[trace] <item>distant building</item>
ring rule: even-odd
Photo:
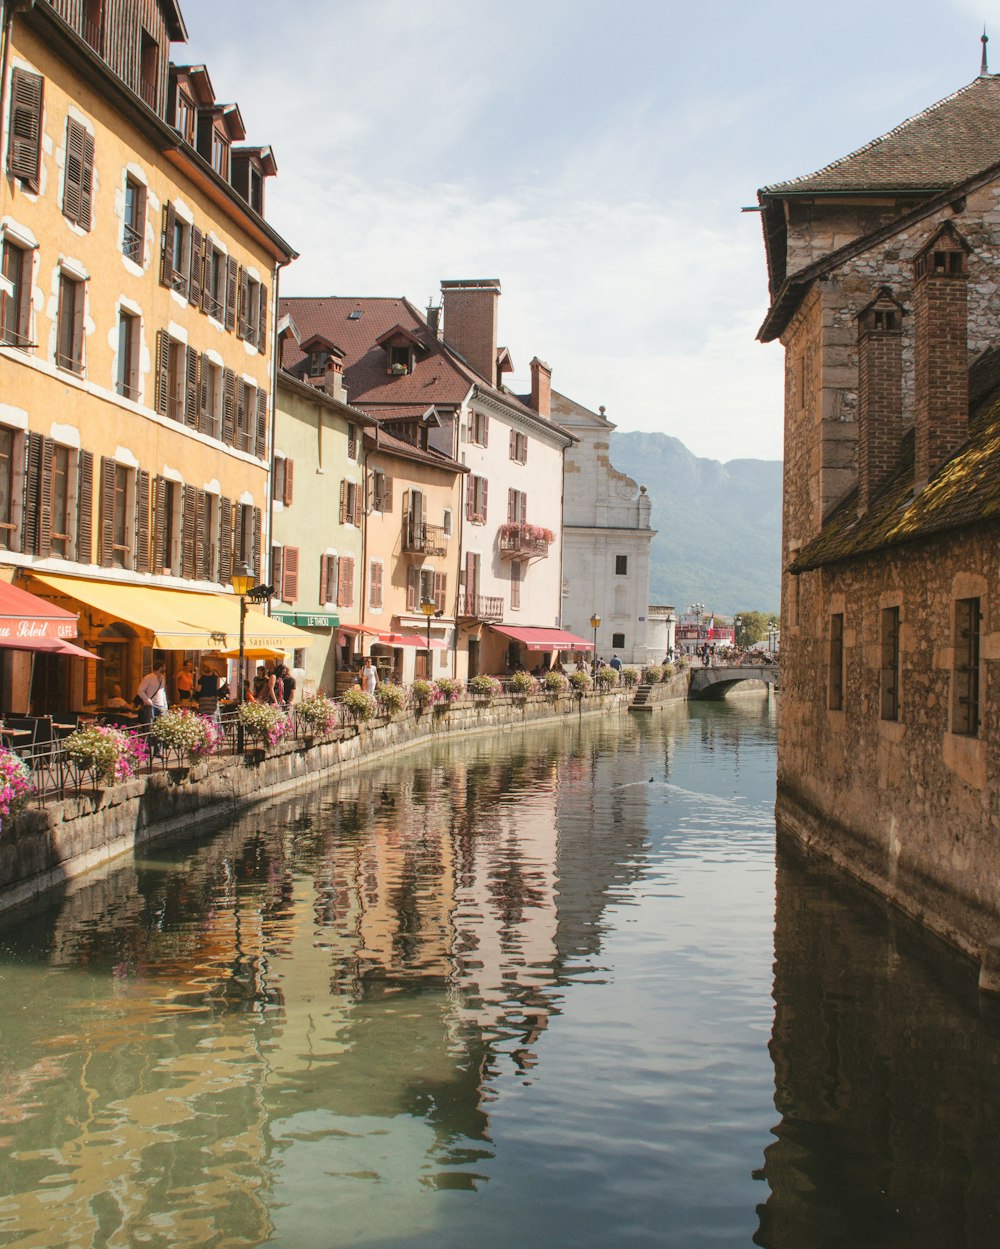
[[[568,630],[589,639],[594,634],[589,621],[595,613],[602,620],[597,630],[597,653],[607,660],[615,653],[628,665],[663,660],[671,634],[660,625],[650,627],[649,593],[651,545],[655,532],[650,526],[651,503],[644,487],[614,468],[610,461],[610,438],[616,426],[605,417],[603,407],[598,414],[554,390],[551,396],[551,415],[578,440],[566,450],[563,509],[563,623]]]
[[[814,174],[760,191],[772,301],[759,337],[783,342],[786,354],[781,698],[778,811],[780,827],[828,855],[974,957],[996,937],[1000,920],[1000,597],[996,574],[1000,551],[1000,84],[984,70],[974,82],[854,153]]]

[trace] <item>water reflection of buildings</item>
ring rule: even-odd
[[[345,1124],[417,1123],[408,1164],[422,1186],[474,1186],[490,1153],[488,1105],[505,1073],[527,1080],[570,977],[600,948],[603,911],[640,872],[645,840],[646,793],[630,771],[637,729],[625,725],[579,725],[568,747],[557,733],[509,740],[501,762],[486,743],[443,746],[428,760],[360,770],[334,786],[255,811],[212,837],[149,851],[145,861],[92,879],[7,932],[5,979],[33,1008],[4,1026],[0,1196],[4,1232],[26,1246],[66,1243],[135,1243],[154,1233],[171,1243],[255,1244],[269,1236],[276,1195],[288,1181],[288,1162],[316,1139],[346,1136]],[[339,1172],[328,1156],[320,1175]],[[58,1184],[57,1210],[46,1196]]]
[[[1000,1019],[979,1014],[974,970],[883,907],[789,845],[779,844],[775,941],[775,1021],[771,1048],[780,1120],[763,1169],[772,1193],[759,1208],[758,1244],[768,1249],[860,1245],[875,1249],[995,1249],[1000,1226],[1000,1142],[996,1134],[996,1107],[1000,1101]]]

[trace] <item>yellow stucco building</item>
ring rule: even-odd
[[[218,103],[205,66],[172,66],[169,45],[187,38],[184,21],[175,0],[42,0],[14,5],[7,1],[3,13],[0,212],[3,280],[0,284],[0,564],[25,588],[80,613],[79,641],[104,662],[35,655],[31,689],[25,683],[23,653],[4,651],[3,710],[99,707],[119,684],[128,696],[157,648],[178,668],[185,653],[222,652],[236,645],[239,605],[227,591],[233,568],[245,564],[263,581],[267,568],[271,434],[274,382],[274,313],[279,270],[296,255],[263,218],[265,182],[277,170],[270,148],[239,146],[246,135],[238,106]],[[293,629],[255,614],[250,621],[252,642],[290,648],[303,642]]]

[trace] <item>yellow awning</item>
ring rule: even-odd
[[[54,592],[153,633],[153,644],[157,649],[223,651],[238,648],[240,605],[237,596],[166,589],[35,573],[35,580]],[[245,625],[245,643],[247,647],[274,647],[285,651],[311,645],[314,640],[311,634],[252,610],[248,610]]]

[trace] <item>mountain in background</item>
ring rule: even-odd
[[[646,487],[652,503],[652,527],[658,531],[651,545],[650,603],[673,605],[679,612],[695,601],[703,603],[708,611],[731,615],[742,610],[778,611],[780,595],[781,461],[740,459],[723,463],[694,456],[677,438],[660,433],[616,432],[612,435],[610,453],[612,465]]]

